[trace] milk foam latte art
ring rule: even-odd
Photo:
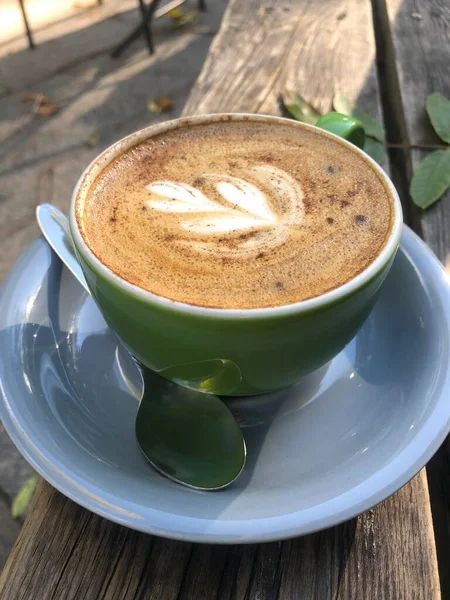
[[[210,199],[199,189],[183,182],[159,181],[150,183],[146,187],[152,198],[145,203],[150,209],[180,215],[179,227],[196,236],[188,241],[182,240],[177,241],[199,252],[216,253],[237,258],[250,258],[257,255],[262,249],[269,250],[284,243],[289,235],[289,227],[300,226],[304,218],[303,193],[299,184],[284,171],[269,165],[259,165],[248,169],[248,180],[227,175],[209,174],[203,175],[203,182],[210,182],[218,193],[220,201]],[[285,205],[283,212],[278,212],[269,203],[263,188],[268,188],[270,198],[275,199],[282,197]],[[233,246],[219,243],[220,234],[236,234],[236,242]]]
[[[393,221],[393,199],[382,178],[361,153],[314,128],[296,127],[283,120],[261,121],[249,119],[198,123],[167,130],[126,148],[101,169],[75,204],[78,226],[86,244],[106,267],[126,281],[161,297],[194,306],[230,309],[245,309],[283,306],[319,296],[348,282],[370,265],[380,253],[389,236]]]

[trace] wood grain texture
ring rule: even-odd
[[[450,3],[439,0],[387,0],[386,4],[395,63],[398,74],[400,93],[404,114],[406,137],[404,141],[414,144],[425,144],[442,143],[432,128],[425,110],[426,97],[433,92],[440,92],[450,99]],[[426,242],[450,270],[450,191],[444,197],[426,212],[416,209],[414,216],[414,225]],[[429,152],[424,150],[413,150],[408,157],[407,176],[409,180],[414,170]]]
[[[402,115],[398,115],[404,122],[404,141],[416,144],[441,143],[431,125],[425,110],[426,97],[433,92],[440,92],[450,99],[450,3],[438,0],[385,0],[386,28],[392,50],[392,61],[397,72],[399,92],[402,102]],[[450,574],[448,567],[450,560],[450,438],[448,437],[427,468],[439,563],[442,593],[443,598],[450,598]],[[435,205],[426,211],[412,210],[412,225],[441,260],[450,275],[450,190]],[[430,151],[414,150],[406,154],[405,175],[405,188],[409,185],[414,170]],[[406,188],[404,194],[407,202],[411,202]]]
[[[221,32],[211,46],[207,60],[185,107],[184,114],[230,111],[246,111],[279,114],[278,95],[286,87],[294,87],[319,110],[325,112],[330,109],[334,91],[339,89],[352,100],[358,100],[373,116],[380,116],[375,64],[375,47],[370,4],[367,0],[331,0],[326,3],[327,19],[323,18],[324,3],[319,0],[284,1],[268,0],[233,0],[223,19]]]
[[[415,479],[390,499],[358,518],[323,532],[283,542],[259,545],[228,546],[194,545],[147,536],[111,523],[78,506],[44,482],[40,484],[32,508],[0,579],[0,599],[5,600],[46,600],[63,598],[67,600],[176,600],[181,599],[208,600],[215,597],[219,600],[339,600],[418,599],[431,600],[439,598],[433,545],[428,542],[432,536],[430,515],[427,506],[425,474],[423,470]]]
[[[338,600],[349,599],[430,599],[440,598],[436,561],[434,551],[431,518],[426,490],[426,476],[423,470],[415,479],[386,501],[352,521],[314,535],[296,539],[285,543],[283,568],[283,575],[279,598],[287,599],[316,598]]]
[[[255,546],[201,546],[162,540],[127,530],[104,520],[75,505],[45,483],[41,485],[24,528],[5,569],[0,585],[0,599],[131,600],[153,599],[284,600],[436,600],[441,599],[426,478],[423,470],[417,477],[391,498],[358,518],[323,532],[289,541]],[[375,48],[369,0],[331,0],[326,3],[327,20],[323,15],[323,0],[233,0],[230,5],[203,70],[185,108],[185,114],[240,110],[279,114],[278,92],[287,86],[296,88],[321,111],[329,109],[334,91],[338,88],[375,116],[381,115],[376,70],[374,66]]]

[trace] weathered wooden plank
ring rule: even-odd
[[[45,482],[41,482],[30,510],[31,517],[27,519],[0,579],[0,598],[19,600],[60,598],[69,599],[90,598],[97,600],[101,598],[115,600],[130,599],[173,600],[177,598],[190,552],[190,545],[162,540],[132,531],[109,522],[78,506],[63,496]]]
[[[403,600],[439,598],[436,574],[430,577],[430,565],[435,565],[434,553],[424,532],[432,524],[426,499],[423,495],[426,488],[425,475],[424,471],[392,498],[359,518],[320,533],[284,542],[257,546],[203,546],[165,540],[137,533],[109,522],[77,506],[44,482],[40,485],[31,511],[0,580],[0,599],[57,598],[72,599],[145,600],[208,599],[231,600],[266,599],[293,600],[305,598],[314,600],[395,599]],[[402,516],[393,518],[393,509]]]
[[[438,91],[450,98],[450,3],[432,0],[417,2],[417,0],[387,0],[386,4],[402,103],[407,138],[403,141],[414,145],[443,143],[433,130],[425,111],[426,98],[430,93]],[[424,239],[442,261],[450,268],[450,192],[441,201],[425,212],[418,210],[415,215],[415,224]],[[430,150],[413,149],[410,153],[410,162],[407,174],[409,179],[413,171]]]
[[[450,99],[450,3],[436,0],[418,2],[414,0],[387,0],[385,10],[386,28],[391,37],[392,63],[397,73],[405,135],[403,142],[417,145],[442,143],[433,130],[425,111],[426,96],[433,92],[440,92]],[[450,573],[448,569],[450,558],[450,438],[447,438],[440,450],[429,464],[427,470],[433,514],[443,597],[450,598]],[[413,226],[442,261],[450,274],[450,191],[441,200],[425,212],[418,209],[413,211]],[[414,149],[406,153],[405,184],[409,183],[413,171],[431,150]]]
[[[294,87],[319,110],[326,111],[330,109],[334,91],[340,89],[352,100],[358,100],[373,116],[380,116],[375,64],[375,47],[369,0],[331,0],[327,3],[325,20],[323,3],[316,0],[289,1],[249,0],[245,2],[232,2],[222,21],[221,34],[217,36],[210,49],[207,60],[185,107],[184,114],[230,111],[261,112],[279,114],[278,96],[283,87]],[[251,35],[248,29],[251,22]]]
[[[358,518],[342,525],[315,535],[297,539],[286,543],[283,554],[283,576],[279,598],[288,599],[312,598],[354,599],[405,599],[416,598],[431,599],[440,597],[436,570],[433,566],[434,573],[430,573],[430,565],[435,565],[434,547],[428,542],[433,532],[423,535],[431,526],[431,517],[425,493],[426,487],[425,471],[419,475],[393,497]],[[422,532],[417,536],[417,526]]]
[[[432,600],[440,598],[436,560],[426,478],[423,470],[413,481],[384,503],[353,521],[321,533],[291,541],[257,546],[203,547],[158,540],[125,530],[81,509],[45,484],[41,487],[21,536],[8,562],[0,588],[0,598],[44,598],[86,599],[211,598],[242,600],[262,599],[363,600]],[[323,0],[233,0],[230,5],[202,73],[186,105],[185,114],[223,111],[278,112],[277,94],[285,86],[294,87],[319,108],[327,111],[337,86],[348,96],[356,99],[375,116],[381,114],[375,66],[375,49],[369,0],[329,0],[325,20]],[[51,530],[51,539],[44,537]]]

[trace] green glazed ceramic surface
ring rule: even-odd
[[[249,119],[270,121],[279,118],[254,115],[214,115],[173,121],[158,125],[128,137],[111,147],[89,166],[75,189],[70,219],[72,235],[79,260],[92,294],[105,319],[134,356],[145,365],[179,384],[213,394],[234,395],[260,394],[288,386],[332,359],[355,335],[369,314],[396,253],[401,235],[402,219],[400,203],[394,188],[382,171],[370,158],[366,159],[382,176],[393,198],[394,214],[392,230],[384,249],[365,271],[343,286],[317,298],[281,307],[237,310],[201,308],[168,300],[145,291],[121,279],[104,266],[86,246],[77,227],[74,209],[75,198],[81,186],[85,186],[116,156],[139,141],[186,123],[216,120]],[[349,130],[354,134],[360,125],[354,121]],[[288,121],[294,127],[312,127],[307,125]]]
[[[361,149],[364,147],[365,139],[365,130],[361,123],[353,117],[348,116],[335,112],[329,112],[320,118],[316,125],[318,127],[345,139]]]
[[[233,317],[181,312],[176,306],[160,306],[127,293],[96,271],[81,255],[81,264],[92,293],[106,320],[136,358],[150,368],[175,381],[211,393],[228,395],[241,394],[259,394],[287,386],[331,360],[354,336],[368,315],[376,299],[376,293],[387,273],[387,268],[363,288],[340,301],[300,314]],[[232,362],[233,367],[220,367],[219,357]]]

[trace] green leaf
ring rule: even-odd
[[[366,138],[363,150],[372,158],[379,164],[382,165],[385,161],[385,150],[384,145],[380,142],[370,137],[366,137]]]
[[[433,127],[440,138],[444,141],[450,144],[450,101],[437,91],[436,93],[431,94],[427,97],[426,108]]]
[[[333,99],[333,106],[336,111],[347,116],[352,116],[359,120],[364,127],[366,135],[374,138],[384,143],[385,138],[385,132],[381,123],[357,107],[347,98],[339,92],[336,93]]]
[[[335,95],[333,99],[333,106],[336,111],[342,114],[349,116],[353,115],[354,106],[352,102],[346,97],[338,91]]]
[[[284,108],[290,115],[290,116],[299,121],[314,125],[322,115],[317,111],[299,95],[286,91],[281,96]]]
[[[33,475],[28,478],[15,497],[12,503],[11,510],[11,514],[14,519],[21,517],[27,509],[30,503],[34,493],[38,480],[38,475]]]
[[[430,154],[418,167],[415,172],[411,182],[410,191],[411,196],[415,204],[424,209],[430,206],[443,195],[450,186],[450,149],[446,150],[437,150]]]
[[[355,108],[352,114],[355,118],[359,120],[363,125],[367,136],[373,137],[383,143],[385,139],[385,132],[384,128],[381,123],[380,123],[369,115],[361,110],[357,108]]]

